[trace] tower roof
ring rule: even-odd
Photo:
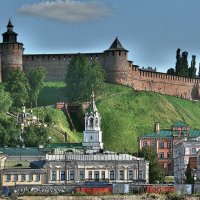
[[[11,21],[11,20],[10,18],[7,26],[8,27],[14,27]]]
[[[118,38],[117,36],[116,38],[110,47],[107,51],[112,50],[118,50],[127,51],[128,53],[128,50],[124,49],[124,48]]]
[[[87,110],[87,112],[88,114],[98,112],[94,99],[94,93],[92,93],[91,98],[90,105]]]
[[[7,26],[7,31],[1,35],[3,35],[3,43],[17,43],[17,36],[18,34],[13,31],[13,27],[14,27],[11,21],[11,19],[9,19]]]

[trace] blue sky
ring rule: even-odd
[[[48,0],[0,0],[0,33],[5,32],[7,23],[10,17],[14,25],[14,31],[18,33],[18,41],[23,42],[25,49],[25,53],[58,53],[91,52],[101,52],[108,49],[117,35],[123,45],[129,52],[129,60],[142,67],[156,67],[157,71],[161,71],[165,72],[169,67],[174,67],[177,47],[184,51],[188,51],[189,55],[188,59],[190,64],[192,54],[197,55],[197,63],[200,58],[200,0],[92,0]]]

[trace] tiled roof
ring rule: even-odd
[[[160,130],[159,132],[155,132],[146,134],[139,138],[172,138],[173,136],[177,136],[179,133],[179,131],[165,130]],[[200,136],[200,130],[190,130],[186,131],[182,131],[184,137],[185,134],[185,136],[189,135],[189,137],[194,138]]]
[[[47,148],[83,148],[82,145],[82,143],[50,143],[52,144],[48,144]]]
[[[126,50],[126,48],[125,50],[118,38],[116,36],[116,38],[108,50],[121,50],[129,52]]]
[[[38,147],[28,147],[24,148],[18,147],[0,147],[0,152],[1,152],[9,156],[36,156],[45,155],[44,151],[43,153],[41,148],[40,150]]]
[[[177,123],[176,121],[172,127],[188,127],[189,125],[182,121],[177,121]]]

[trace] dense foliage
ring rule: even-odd
[[[158,156],[154,148],[148,146],[141,149],[138,153],[139,157],[144,157],[146,161],[147,159],[149,162],[149,183],[155,183],[157,181],[163,182],[164,180],[164,170],[162,166],[158,163]]]
[[[17,68],[15,69],[10,70],[8,77],[7,83],[6,87],[8,92],[9,92],[11,97],[13,101],[13,105],[17,107],[21,107],[23,105],[27,102],[28,102],[29,98],[29,91],[30,89],[29,84],[24,72],[20,69]]]
[[[68,70],[66,77],[66,81],[67,95],[71,101],[88,100],[88,97],[92,94],[92,90],[96,93],[100,92],[104,84],[105,78],[105,74],[102,67],[100,65],[97,61],[95,61],[91,63],[88,61],[87,57],[82,55],[79,55],[74,58],[71,61],[69,65]]]
[[[4,87],[1,83],[0,86],[0,114],[6,113],[8,111],[12,104],[12,101],[9,93],[7,91],[6,93]]]
[[[39,67],[37,68],[33,68],[28,74],[28,79],[30,87],[30,100],[32,105],[32,102],[35,102],[35,107],[37,107],[37,101],[39,93],[42,88],[44,84],[45,74],[46,76],[46,70],[43,68]]]
[[[197,72],[196,65],[196,56],[194,55],[192,55],[192,58],[190,67],[189,68],[188,59],[188,52],[184,51],[181,56],[181,50],[178,48],[176,52],[176,62],[175,69],[173,68],[171,68],[167,70],[167,74],[181,76],[191,77],[195,78],[196,76],[196,70]]]

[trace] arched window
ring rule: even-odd
[[[95,121],[95,126],[98,127],[98,118],[96,118]]]
[[[90,127],[93,127],[93,121],[94,121],[92,116],[90,119]]]

